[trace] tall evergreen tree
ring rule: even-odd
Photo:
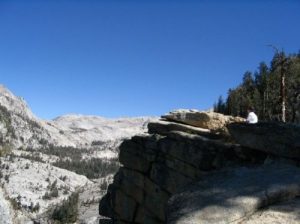
[[[225,114],[226,112],[226,104],[222,96],[219,96],[218,102],[214,105],[214,111],[216,112]]]
[[[273,120],[300,123],[300,53],[286,56],[284,52],[276,52],[270,64],[270,69],[264,61],[260,63],[256,72],[254,72],[254,76],[248,70],[243,76],[242,83],[235,88],[229,89],[227,99],[225,102],[224,111],[218,111],[221,112],[236,116],[246,116],[248,106],[253,106],[255,108],[260,120]],[[220,98],[215,107],[223,108],[220,106],[222,102]]]

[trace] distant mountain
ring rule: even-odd
[[[24,99],[17,97],[5,87],[1,85],[0,88],[0,126],[1,130],[0,137],[0,143],[4,144],[8,144],[14,147],[12,148],[25,147],[39,147],[47,141],[53,142],[53,139],[49,132],[44,128],[46,126],[44,122],[36,117],[31,111],[27,105]]]
[[[123,118],[117,119],[109,119],[97,116],[90,116],[71,114],[73,115],[65,115],[49,121],[40,119],[34,115],[23,98],[15,96],[14,94],[2,85],[0,85],[0,141],[11,144],[16,148],[22,147],[39,148],[50,144],[56,146],[89,147],[94,146],[102,142],[108,142],[125,139],[137,134],[142,133],[146,130],[147,123],[157,118],[151,117]]]
[[[60,216],[70,217],[74,216],[79,223],[99,224],[98,202],[112,179],[119,166],[118,157],[118,148],[123,140],[138,134],[143,135],[146,131],[148,122],[158,119],[154,117],[145,117],[110,119],[97,116],[89,116],[72,114],[61,116],[49,121],[41,119],[34,115],[23,98],[17,96],[0,84],[0,223],[6,224],[25,223],[52,223],[55,218],[59,220]]]
[[[121,140],[128,138],[136,134],[142,133],[146,131],[148,122],[155,118],[143,117],[131,118],[109,119],[97,116],[73,115],[66,115],[56,118],[50,123],[59,129],[62,136],[63,135],[70,141],[81,147],[87,146],[96,145],[102,142],[106,142],[110,141]]]

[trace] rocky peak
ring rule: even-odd
[[[58,117],[53,120],[48,121],[37,118],[31,111],[24,99],[16,96],[4,86],[0,84],[0,140],[11,145],[15,148],[23,147],[38,148],[46,146],[44,145],[67,146],[82,148],[90,148],[94,143],[107,142],[112,146],[107,148],[116,148],[122,140],[130,137],[139,133],[143,133],[146,129],[147,123],[152,120],[157,120],[157,118],[153,117],[122,118],[116,119],[109,119],[98,116],[91,116],[75,114],[65,115]]]
[[[0,84],[0,105],[1,105],[6,108],[6,109],[12,113],[20,115],[30,119],[37,119],[33,113],[31,111],[25,100],[21,97],[18,97],[16,96],[9,90],[3,85]]]

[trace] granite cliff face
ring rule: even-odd
[[[148,124],[149,135],[137,136],[123,142],[120,147],[119,159],[122,166],[114,178],[114,182],[109,187],[107,193],[100,202],[100,214],[111,218],[117,223],[239,223],[258,223],[260,218],[259,213],[263,207],[268,209],[263,211],[265,217],[275,212],[271,209],[291,206],[290,204],[299,205],[297,197],[300,193],[300,174],[298,153],[299,151],[300,127],[277,124],[269,124],[247,125],[243,123],[235,123],[243,120],[240,118],[226,117],[220,114],[189,111],[179,111],[162,117],[162,121]],[[299,223],[300,215],[294,210],[290,212],[283,209],[277,215],[284,213],[290,223]],[[266,218],[259,223],[274,223]],[[281,145],[280,148],[271,147],[272,144]],[[226,129],[226,135],[218,130]],[[272,133],[281,133],[281,138]],[[288,204],[283,204],[288,200],[293,200]],[[206,122],[200,122],[204,116]],[[264,132],[268,137],[264,139]]]

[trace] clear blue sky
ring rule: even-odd
[[[300,0],[282,1],[196,1],[138,0],[100,1],[28,0],[24,1],[0,0],[0,82],[6,86],[17,95],[24,97],[36,115],[49,119],[67,113],[91,114],[110,117],[149,115],[160,115],[177,108],[210,109],[220,94],[225,96],[228,89],[239,84],[245,71],[256,69],[260,61],[270,62],[273,54],[272,49],[265,45],[272,44],[284,49],[287,53],[297,53],[300,48]]]

